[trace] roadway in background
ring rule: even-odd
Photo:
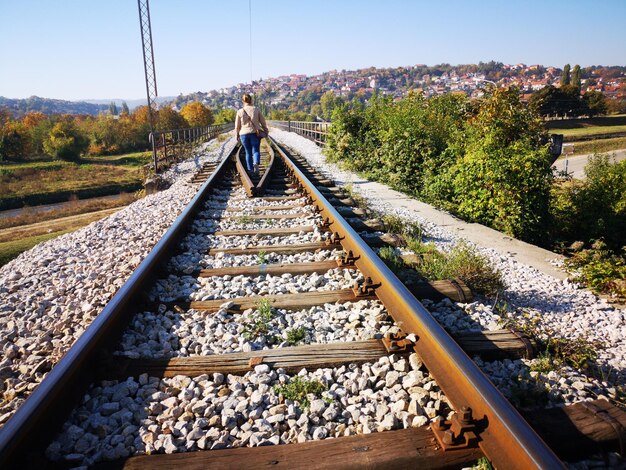
[[[558,171],[564,171],[567,160],[567,171],[573,178],[584,179],[585,177],[584,169],[589,159],[593,154],[570,156],[566,158],[559,158],[554,164]],[[626,149],[617,150],[608,152],[602,152],[610,155],[610,160],[614,162],[618,162],[626,159]]]

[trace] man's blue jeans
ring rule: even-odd
[[[246,156],[246,164],[248,172],[252,172],[255,164],[258,165],[260,164],[260,140],[256,134],[257,133],[250,133],[246,134],[240,134],[241,143],[245,150]]]

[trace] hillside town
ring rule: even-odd
[[[526,98],[532,93],[550,85],[559,86],[563,69],[538,65],[517,64],[513,65],[490,62],[486,63],[453,66],[446,64],[434,66],[418,65],[381,69],[372,67],[353,71],[335,70],[313,76],[294,74],[257,80],[250,83],[243,83],[205,93],[201,92],[178,96],[174,102],[174,109],[181,109],[187,102],[200,101],[212,108],[236,108],[240,106],[239,99],[242,93],[253,93],[266,105],[274,107],[287,107],[293,103],[307,105],[317,102],[323,93],[331,91],[335,96],[350,100],[356,96],[367,99],[374,94],[400,99],[410,91],[421,92],[427,97],[453,92],[461,92],[473,97],[481,96],[487,86],[517,86]],[[580,68],[581,92],[601,91],[608,100],[612,98],[623,99],[626,95],[626,67],[594,67]]]

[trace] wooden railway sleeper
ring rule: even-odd
[[[447,420],[442,417],[434,420],[431,428],[438,442],[445,451],[472,448],[478,447],[479,437],[478,432],[478,423],[473,419],[471,407],[467,406],[463,406],[457,411],[455,411],[451,418]]]
[[[622,457],[626,456],[626,433],[624,428],[620,422],[609,414],[606,410],[601,409],[592,403],[586,402],[582,402],[581,405],[593,415],[609,424],[615,431],[619,447],[619,452]]]

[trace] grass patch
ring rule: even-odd
[[[287,331],[287,336],[286,341],[291,345],[295,345],[305,340],[306,334],[306,330],[303,326],[298,328],[295,328]]]
[[[615,126],[591,126],[578,128],[564,129],[556,129],[550,130],[564,135],[564,137],[590,137],[596,135],[606,135],[616,133],[621,133],[626,132],[626,125],[617,125]]]
[[[245,326],[243,334],[244,338],[248,340],[252,340],[259,336],[268,333],[270,328],[270,323],[274,315],[274,310],[269,299],[259,299],[256,304],[256,309],[251,316],[249,323]]]
[[[405,264],[394,248],[389,246],[386,246],[379,249],[378,255],[381,259],[394,273],[398,273],[402,269],[405,267]]]
[[[585,128],[596,128],[600,127],[605,128],[610,128],[618,126],[626,126],[626,114],[619,114],[617,115],[603,116],[591,118],[581,119],[554,120],[546,121],[544,126],[551,131],[557,132],[562,131]]]
[[[18,241],[18,240],[60,231],[71,231],[76,230],[97,220],[99,220],[115,212],[116,208],[106,210],[76,215],[68,217],[16,227],[0,230],[0,242]]]
[[[596,363],[598,355],[598,349],[602,348],[603,344],[597,341],[591,341],[586,337],[566,338],[560,336],[554,331],[541,325],[539,317],[531,317],[527,314],[522,313],[521,317],[509,317],[503,324],[504,328],[520,331],[532,338],[538,343],[539,350],[543,351],[538,357],[531,369],[538,372],[547,372],[558,369],[565,365],[594,375],[597,368]]]
[[[348,183],[341,188],[354,200],[356,207],[364,209],[368,209],[369,205],[366,199],[361,195],[355,191],[352,183]]]
[[[242,216],[238,217],[237,216],[236,222],[243,225],[249,224],[253,222],[254,222],[254,220],[251,216],[247,215]]]
[[[0,266],[4,265],[16,257],[23,252],[28,250],[36,245],[40,243],[70,232],[74,229],[68,229],[55,232],[24,238],[18,240],[5,242],[0,243]]]
[[[257,264],[261,265],[263,264],[267,264],[268,262],[268,256],[267,252],[262,250],[261,252],[260,250],[257,256]]]
[[[320,382],[316,380],[310,380],[304,379],[299,376],[294,376],[289,383],[282,386],[275,386],[274,390],[277,394],[282,396],[286,399],[299,402],[304,409],[308,409],[310,406],[310,401],[311,395],[317,398],[321,398],[322,394],[327,388]]]
[[[542,381],[535,381],[526,377],[517,376],[513,378],[513,383],[510,388],[509,397],[510,401],[518,408],[545,408],[549,403],[549,390],[546,384]]]
[[[574,253],[571,258],[567,259],[565,263],[570,272],[574,272],[574,280],[583,283],[597,293],[604,293],[613,295],[621,299],[626,299],[626,246],[622,250],[622,254],[616,254],[607,248],[605,243],[601,241],[597,241],[588,249],[583,249]]]
[[[440,252],[433,243],[425,244],[415,239],[409,239],[406,246],[419,256],[421,260],[416,269],[420,275],[430,281],[458,278],[465,282],[469,288],[478,293],[491,296],[496,295],[504,289],[505,285],[501,273],[492,266],[487,258],[465,243],[461,242],[456,244],[449,253]]]
[[[577,142],[573,143],[574,147],[574,155],[582,155],[598,153],[609,153],[613,151],[624,149],[626,148],[626,137],[599,139]],[[563,159],[566,157],[562,155],[558,158]]]
[[[392,233],[415,239],[421,242],[423,234],[421,226],[418,222],[408,222],[394,214],[387,214],[383,215],[377,214],[378,217],[382,219],[386,232]]]
[[[493,468],[491,464],[487,458],[485,457],[481,457],[471,468],[470,466],[470,470],[493,470]]]

